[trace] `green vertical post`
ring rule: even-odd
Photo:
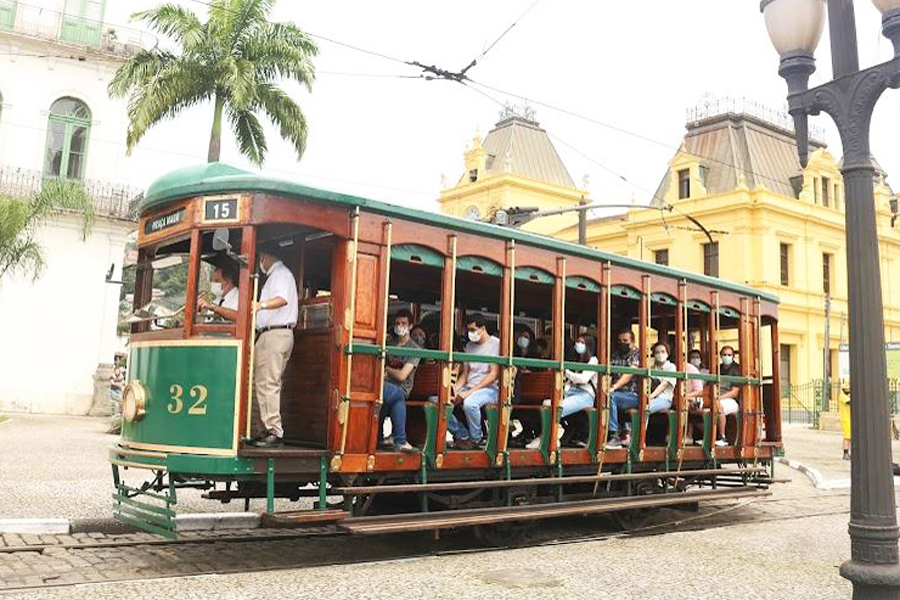
[[[425,453],[423,452],[421,456],[420,475],[420,483],[427,484],[428,480],[427,473],[427,462]],[[427,492],[423,491],[421,495],[421,508],[422,512],[428,512],[429,508]]]
[[[275,490],[275,462],[273,458],[269,458],[267,461],[267,486],[266,507],[267,513],[271,514],[274,513],[275,507],[275,500],[274,496]]]
[[[326,492],[327,484],[328,464],[325,457],[320,457],[319,490],[319,510],[327,510],[327,496]]]

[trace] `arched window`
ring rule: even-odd
[[[71,97],[65,97],[57,100],[51,105],[48,126],[44,168],[45,175],[74,179],[83,179],[84,168],[91,123],[91,111],[83,102]]]

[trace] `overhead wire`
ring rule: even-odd
[[[540,3],[541,0],[536,0],[522,13],[488,46],[483,51],[480,55],[471,61],[460,73],[464,75],[472,68],[476,66],[480,60],[484,58],[519,22]]]

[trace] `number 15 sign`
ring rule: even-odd
[[[241,217],[240,212],[240,204],[238,196],[217,196],[205,198],[203,204],[203,215],[202,220],[204,223],[215,222],[240,222]]]

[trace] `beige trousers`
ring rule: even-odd
[[[266,430],[272,432],[279,438],[283,437],[282,421],[280,411],[280,398],[282,386],[282,378],[292,351],[294,343],[294,335],[292,329],[276,329],[263,332],[259,337],[255,346],[255,355],[254,376],[255,390],[260,413],[260,418]]]

